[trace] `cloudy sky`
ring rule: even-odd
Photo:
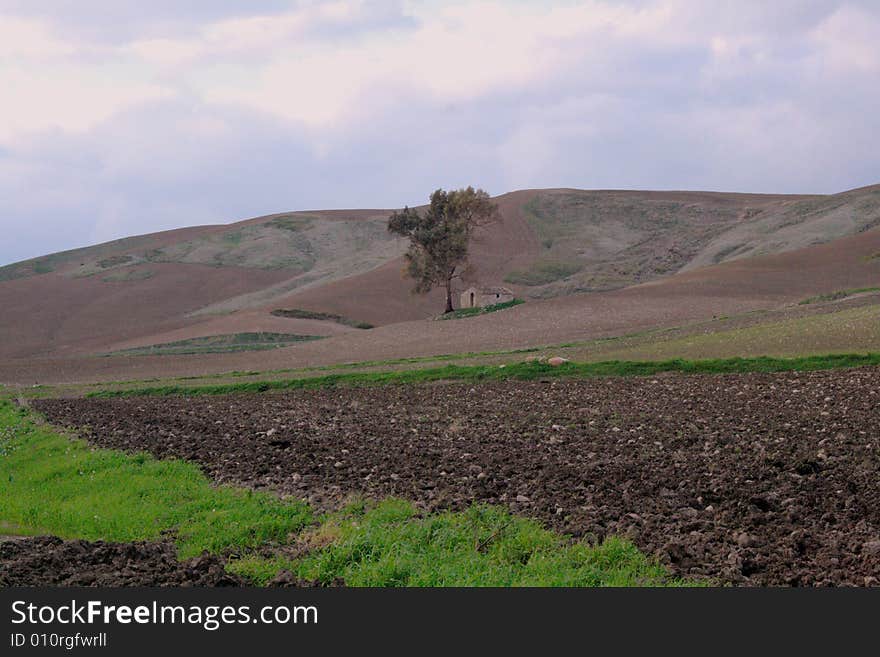
[[[339,207],[392,207],[421,203],[435,187],[480,186],[495,194],[526,187],[694,189],[771,192],[834,192],[880,181],[880,3],[875,0],[657,0],[558,2],[392,2],[261,0],[0,0],[0,264],[67,248],[184,225],[219,223],[282,210]]]

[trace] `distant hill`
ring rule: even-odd
[[[291,212],[265,216],[226,225],[201,226],[134,237],[32,259],[0,268],[0,358],[88,354],[237,332],[267,332],[330,336],[357,330],[353,326],[362,322],[379,326],[433,316],[443,307],[438,295],[410,295],[411,282],[401,276],[406,243],[389,235],[385,227],[389,209]],[[520,297],[538,299],[622,288],[733,260],[790,252],[880,227],[880,189],[879,185],[832,195],[795,196],[700,192],[587,191],[572,189],[522,190],[498,196],[503,220],[480,235],[473,249],[474,277],[483,283],[504,283]],[[347,317],[351,324],[271,315],[277,309],[298,309]]]

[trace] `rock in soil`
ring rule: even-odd
[[[192,460],[216,481],[267,489],[304,498],[319,508],[333,508],[354,492],[378,498],[394,495],[413,500],[426,510],[465,508],[474,501],[508,506],[557,530],[595,541],[612,534],[630,537],[647,554],[655,555],[679,575],[742,585],[876,585],[880,578],[880,430],[880,367],[801,373],[705,375],[490,382],[479,384],[367,387],[295,391],[279,394],[101,399],[41,400],[33,403],[51,422],[77,428],[93,445]]]

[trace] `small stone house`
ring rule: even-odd
[[[508,289],[504,287],[477,287],[473,286],[462,292],[460,299],[460,308],[467,308],[484,307],[512,301],[514,298],[513,293]]]

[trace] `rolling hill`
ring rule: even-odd
[[[457,322],[422,323],[443,309],[439,293],[415,297],[401,272],[406,244],[386,233],[387,209],[287,212],[224,225],[200,226],[129,238],[41,257],[0,268],[0,361],[79,358],[207,337],[258,332],[329,337],[262,354],[223,354],[232,363],[283,358],[316,362],[374,354],[441,353],[496,346],[510,346],[593,334],[796,301],[806,296],[880,282],[880,185],[832,195],[769,195],[699,192],[588,191],[572,189],[522,190],[498,196],[502,220],[479,235],[473,249],[474,279],[484,284],[505,284],[530,302],[504,313],[504,321],[489,317],[468,320],[468,332],[482,326],[486,336],[462,341]],[[292,318],[271,313],[280,309],[308,311]],[[346,321],[330,321],[319,314],[338,316]],[[361,330],[359,324],[376,325],[377,329]]]

